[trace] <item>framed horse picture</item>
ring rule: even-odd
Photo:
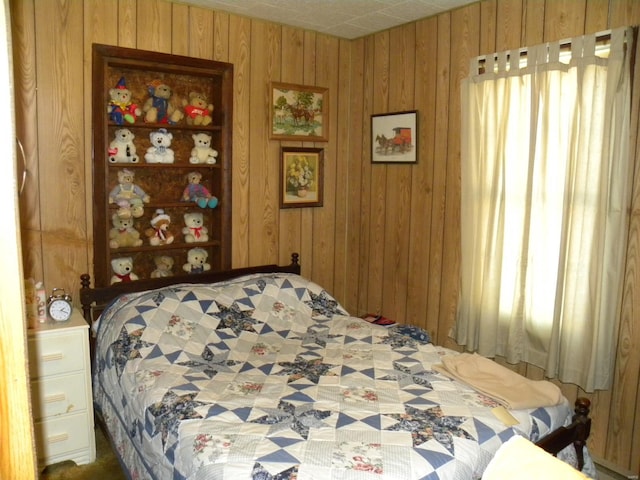
[[[328,107],[328,88],[307,86],[285,83],[271,82],[270,86],[271,96],[271,104],[269,109],[270,119],[270,138],[280,140],[309,141],[328,141],[329,122]]]
[[[371,133],[372,163],[417,163],[417,110],[407,111],[372,115],[371,120]]]

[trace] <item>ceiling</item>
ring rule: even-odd
[[[216,10],[306,29],[315,31],[347,39],[354,39],[437,14],[478,1],[479,0],[175,0],[181,3],[205,7]]]

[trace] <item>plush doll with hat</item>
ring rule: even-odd
[[[133,103],[132,99],[132,95],[126,84],[125,78],[121,77],[114,88],[109,89],[109,100],[107,110],[110,120],[118,125],[122,125],[126,123],[131,124],[135,123],[137,117],[141,115],[141,111],[137,104]]]
[[[183,190],[182,201],[188,202],[187,201],[195,202],[200,208],[215,208],[218,204],[218,199],[210,193],[206,187],[200,183],[203,175],[199,172],[194,171],[187,174],[188,186]]]
[[[145,114],[144,121],[148,123],[175,124],[184,118],[184,113],[175,107],[171,102],[171,97],[173,94],[171,87],[159,80],[154,80],[147,85],[149,97],[143,106],[143,111]]]
[[[145,231],[145,235],[149,238],[150,245],[154,246],[171,244],[174,240],[174,237],[168,228],[171,222],[169,215],[162,209],[157,209],[150,221],[152,227]]]

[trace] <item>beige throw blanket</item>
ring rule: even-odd
[[[533,408],[557,405],[563,401],[563,396],[559,388],[549,381],[536,381],[528,379],[489,359],[476,354],[463,353],[458,355],[447,355],[442,358],[442,365],[435,365],[434,369],[448,376],[464,382],[480,392],[498,401],[508,408],[513,409],[520,409]]]

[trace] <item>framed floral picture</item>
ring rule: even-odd
[[[417,163],[417,111],[406,111],[400,112],[372,115],[371,120],[371,130],[372,136],[371,140],[372,158],[372,163]]]
[[[271,96],[271,104],[269,109],[270,135],[270,139],[304,141],[328,141],[329,122],[328,107],[328,88],[305,86],[287,83],[271,82],[270,86]]]
[[[280,191],[280,208],[318,207],[323,205],[323,162],[324,150],[320,148],[281,147],[281,159],[280,176],[281,180]]]

